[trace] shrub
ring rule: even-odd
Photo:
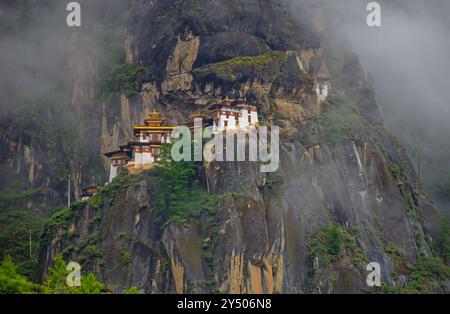
[[[138,81],[140,76],[145,72],[143,67],[127,63],[127,64],[114,65],[109,72],[106,73],[100,85],[100,89],[103,97],[108,98],[115,95],[120,94],[126,95],[128,97],[136,95],[139,90],[139,85]]]
[[[43,194],[43,188],[37,188],[25,189],[20,186],[16,184],[13,184],[0,193],[0,208],[5,209],[9,209],[15,205],[19,205],[23,206],[28,200],[32,200],[38,197]]]
[[[440,230],[439,235],[436,242],[436,248],[438,252],[444,259],[447,263],[450,259],[450,220],[446,218],[442,218],[440,224]]]
[[[450,279],[450,267],[446,266],[440,258],[432,257],[421,257],[416,264],[412,270],[408,279],[406,286],[407,289],[418,292],[422,292],[426,290],[424,284],[428,281],[434,281],[442,284]]]
[[[174,222],[184,225],[190,217],[198,217],[203,210],[212,215],[214,214],[218,203],[217,197],[209,194],[197,175],[197,170],[198,166],[196,162],[188,161],[174,162],[170,155],[172,144],[164,144],[162,148],[162,154],[156,164],[156,180],[158,188],[156,195],[156,209],[159,214],[165,214],[167,219],[165,225]]]
[[[334,94],[330,96],[329,102],[332,104],[327,108],[325,108],[318,120],[323,128],[324,138],[327,143],[333,145],[346,140],[352,140],[359,130],[364,129],[364,125],[354,104],[347,96]]]
[[[49,269],[49,275],[45,278],[44,289],[45,294],[100,294],[105,292],[105,286],[100,282],[96,279],[95,275],[91,273],[85,274],[81,276],[81,286],[77,287],[71,287],[67,285],[67,277],[70,272],[66,268],[67,266],[61,256],[57,256],[53,267]]]
[[[40,248],[40,238],[42,230],[46,223],[46,219],[32,212],[25,210],[13,210],[0,213],[0,259],[5,257],[8,255],[12,256],[18,268],[18,272],[31,279],[37,267],[37,263],[35,260]],[[31,247],[32,259],[30,259],[30,233],[31,235]]]
[[[57,212],[50,217],[47,223],[43,229],[41,238],[43,242],[47,241],[54,236],[57,230],[62,230],[61,236],[63,241],[67,237],[69,224],[71,220],[75,215],[75,211],[66,207],[65,209]]]
[[[331,262],[338,260],[344,253],[350,257],[353,264],[358,268],[362,268],[366,259],[361,249],[354,239],[342,226],[335,224],[331,224],[320,231],[316,237],[311,241],[308,247],[309,249],[309,256],[311,260],[316,256],[321,256],[323,266],[327,265]]]
[[[34,284],[25,277],[19,274],[17,265],[13,261],[10,256],[6,256],[0,266],[0,294],[27,294],[36,293],[40,291],[40,287]]]
[[[143,294],[143,291],[142,291],[135,287],[132,287],[123,291],[123,294]]]
[[[213,74],[222,75],[232,80],[236,80],[241,73],[243,68],[250,68],[254,71],[260,72],[271,64],[276,63],[280,63],[286,59],[288,55],[284,52],[278,51],[272,51],[261,55],[253,56],[249,56],[239,57],[227,60],[220,62],[209,64],[199,68],[194,69],[193,72],[195,74],[204,75]]]

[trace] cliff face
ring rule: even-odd
[[[438,213],[422,193],[412,166],[396,140],[383,129],[370,85],[366,81],[356,56],[340,40],[326,37],[322,31],[325,26],[320,7],[306,8],[295,18],[283,1],[132,1],[126,20],[124,44],[126,61],[145,68],[139,78],[139,92],[132,96],[121,95],[114,105],[104,101],[95,116],[102,151],[109,150],[131,138],[130,128],[156,107],[172,123],[187,123],[192,112],[206,111],[206,104],[230,94],[255,98],[264,124],[281,126],[280,168],[276,173],[264,174],[259,171],[259,164],[250,162],[215,162],[203,165],[204,183],[211,194],[218,196],[218,205],[213,212],[203,212],[183,223],[167,223],[155,210],[155,180],[152,173],[120,179],[91,201],[79,203],[49,226],[41,256],[43,273],[57,254],[82,262],[87,268],[96,270],[115,293],[134,286],[148,293],[172,292],[279,293],[317,292],[324,293],[372,291],[365,285],[367,263],[378,262],[381,266],[383,284],[403,286],[420,256],[433,256],[432,242],[438,235]],[[325,102],[319,102],[314,90],[317,62],[328,69],[331,76],[332,93]],[[90,77],[77,77],[72,101],[85,115],[86,97],[93,94]],[[428,290],[442,293],[442,288],[430,282]],[[81,62],[90,62],[88,58],[80,57]]]

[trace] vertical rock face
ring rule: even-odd
[[[148,293],[174,292],[275,293],[346,293],[370,291],[366,284],[366,264],[374,261],[381,265],[383,282],[390,287],[410,273],[405,264],[414,264],[418,256],[432,256],[431,243],[437,235],[437,212],[420,191],[417,178],[406,156],[395,140],[383,130],[371,89],[354,54],[334,41],[324,42],[321,35],[325,22],[320,16],[320,7],[305,8],[299,21],[294,19],[284,1],[220,1],[135,1],[130,5],[125,34],[126,60],[147,69],[140,79],[140,92],[134,97],[122,96],[116,105],[101,104],[97,119],[102,150],[109,150],[131,138],[130,128],[156,107],[174,123],[186,123],[191,113],[206,110],[206,105],[229,94],[255,98],[264,124],[281,126],[280,168],[276,173],[262,174],[257,162],[214,162],[202,166],[209,193],[219,196],[219,203],[214,215],[202,214],[184,224],[166,223],[155,210],[154,181],[151,173],[132,178],[133,183],[120,186],[97,204],[83,203],[73,210],[69,225],[49,231],[49,241],[42,251],[43,273],[58,252],[75,260],[82,259],[88,268],[98,271],[105,282],[116,293],[134,285]],[[319,103],[316,93],[317,75],[313,68],[318,64],[329,69],[332,91],[326,101]],[[79,76],[74,91],[74,99],[82,105],[92,86]]]

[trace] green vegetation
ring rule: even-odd
[[[197,162],[189,161],[174,162],[171,158],[171,144],[164,144],[160,158],[156,164],[156,181],[157,185],[156,202],[157,204],[156,209],[159,214],[164,214],[166,218],[165,226],[173,222],[183,225],[187,223],[187,220],[192,217],[198,217],[202,211],[207,211],[210,215],[214,214],[217,207],[217,197],[209,194],[197,174],[198,165]]]
[[[0,294],[26,294],[37,293],[41,291],[41,287],[34,284],[25,277],[18,272],[18,268],[12,260],[10,256],[6,256],[0,266]]]
[[[106,205],[111,206],[115,203],[121,191],[125,190],[129,187],[134,186],[140,182],[140,176],[127,175],[125,171],[121,171],[114,179],[114,180],[105,186],[99,188],[98,192],[88,200],[84,202],[79,202],[74,204],[73,207],[75,209],[79,206],[88,205],[97,210],[96,214],[90,222],[94,225],[101,220],[102,216],[102,207]]]
[[[384,252],[390,256],[399,258],[403,257],[403,251],[396,246],[396,245],[392,243],[388,243],[383,246],[383,248]]]
[[[66,268],[66,264],[60,255],[58,256],[53,267],[49,269],[49,275],[47,276],[43,285],[34,284],[25,277],[19,274],[17,266],[8,255],[3,260],[2,264],[0,266],[0,294],[31,294],[35,293],[54,294],[98,294],[106,292],[104,285],[96,279],[95,275],[91,273],[85,274],[81,274],[81,287],[69,287],[67,284],[67,276],[71,273]]]
[[[120,248],[120,253],[122,262],[126,265],[131,263],[133,259],[133,258],[128,251],[124,248]]]
[[[361,248],[358,244],[355,239],[345,228],[340,225],[333,223],[321,229],[315,237],[310,240],[307,246],[308,251],[307,258],[309,264],[308,271],[308,279],[304,288],[305,293],[312,293],[316,284],[317,276],[321,271],[316,268],[317,267],[322,270],[327,268],[331,263],[339,261],[341,258],[348,257],[353,265],[359,270],[362,271],[368,262]],[[334,282],[337,281],[336,274],[332,273],[330,280]],[[315,266],[315,260],[317,256],[319,263]]]
[[[335,224],[331,224],[320,231],[316,237],[312,239],[308,246],[309,250],[309,259],[312,261],[316,256],[320,257],[322,267],[326,266],[332,262],[336,261],[344,255],[348,255],[355,266],[359,269],[363,268],[366,259],[361,249],[352,236],[348,233],[346,229],[339,225]]]
[[[97,233],[93,236],[91,236],[82,241],[79,245],[70,245],[66,247],[62,254],[64,258],[69,258],[73,252],[77,254],[77,261],[84,267],[96,266],[100,267],[104,265],[103,255],[103,251],[97,247],[97,242],[100,240],[99,233]]]
[[[421,257],[416,264],[413,269],[408,279],[406,286],[407,292],[426,292],[426,287],[425,285],[427,281],[434,281],[438,283],[442,286],[444,285],[446,281],[450,279],[450,267],[446,266],[440,258],[428,257]]]
[[[26,207],[24,203],[37,197],[42,194],[43,190],[42,188],[38,188],[24,189],[18,184],[11,184],[10,186],[0,192],[0,208],[3,210],[14,208],[16,208],[17,204],[23,205],[20,207]]]
[[[404,275],[409,273],[410,265],[405,257],[404,251],[393,243],[390,242],[385,244],[378,243],[377,245],[382,247],[384,252],[388,255],[393,267],[391,277],[396,278],[400,275]]]
[[[78,287],[69,287],[67,284],[67,276],[71,273],[66,268],[67,266],[61,256],[57,256],[55,263],[53,267],[49,269],[49,276],[46,277],[43,287],[43,292],[46,294],[100,294],[106,292],[104,285],[96,279],[95,275],[91,273],[86,274],[82,274],[81,279],[81,285]]]
[[[287,56],[286,52],[276,51],[272,51],[270,52],[256,56],[251,56],[239,57],[227,60],[220,62],[207,65],[193,70],[193,74],[206,74],[210,73],[223,74],[228,78],[234,80],[238,78],[239,69],[243,67],[251,67],[253,70],[260,71],[268,66],[273,63],[279,63],[285,60]]]
[[[109,72],[106,73],[102,79],[100,88],[101,90],[102,96],[108,99],[113,96],[119,94],[123,94],[129,97],[133,96],[137,94],[139,90],[139,85],[138,81],[140,76],[145,72],[143,67],[127,63],[127,64],[114,65]]]
[[[436,247],[435,245],[436,250],[441,257],[448,263],[450,262],[450,220],[447,218],[442,218],[440,222],[440,230],[438,238],[436,240]]]
[[[124,232],[120,232],[122,233],[118,233],[116,237],[116,241],[124,240],[127,241],[133,241],[135,238],[132,234]]]
[[[104,206],[112,206],[122,190],[139,182],[139,177],[126,175],[125,173],[120,173],[111,183],[106,186],[99,189],[98,193],[88,200],[74,203],[71,208],[66,208],[53,214],[47,221],[43,220],[43,225],[42,232],[37,231],[41,236],[41,243],[44,244],[48,241],[56,241],[62,243],[74,236],[74,231],[70,230],[71,224],[80,212],[80,208],[84,206],[90,206],[95,209],[95,215],[89,222],[89,226],[93,233],[77,244],[66,245],[62,252],[62,256],[67,259],[76,254],[78,262],[85,267],[95,266],[100,268],[104,263],[103,256],[103,252],[98,248],[97,244],[101,238],[101,234],[98,228],[98,224],[101,220]],[[131,257],[128,253],[123,255],[124,262],[129,264]],[[39,248],[39,242],[35,245]]]
[[[40,246],[40,237],[42,229],[45,224],[46,219],[27,210],[13,210],[0,213],[0,259],[4,258],[8,255],[14,257],[17,263],[17,271],[22,275],[31,278],[37,268],[37,258]],[[30,245],[30,235],[31,237],[31,248]],[[30,248],[31,250],[31,258],[30,255]]]
[[[437,196],[441,199],[446,201],[450,201],[450,175],[446,175],[436,179],[433,183],[433,187]]]
[[[140,176],[127,175],[125,172],[120,172],[114,179],[114,180],[105,186],[100,188],[98,192],[94,197],[89,200],[89,204],[95,208],[99,208],[103,205],[107,205],[112,206],[117,199],[121,191],[123,191],[127,188],[135,185],[139,183]]]
[[[390,287],[385,285],[380,288],[380,292],[392,294],[405,294],[426,293],[430,291],[430,287],[436,287],[433,283],[445,288],[446,283],[450,278],[450,267],[448,267],[440,257],[434,257],[420,256],[414,265],[409,264],[404,255],[403,251],[392,243],[389,243],[383,246],[384,251],[395,261],[395,268],[393,276],[397,276],[397,270],[408,277],[404,286],[396,286]]]
[[[59,238],[58,240],[63,240],[67,239],[69,234],[68,231],[69,224],[71,220],[75,215],[77,213],[72,209],[66,208],[57,212],[49,218],[46,224],[43,229],[42,235],[41,237],[43,241],[47,241],[55,235],[56,231],[60,231]]]
[[[391,168],[391,171],[393,175],[397,178],[401,178],[402,172],[400,165],[396,164],[392,164],[390,168]],[[401,184],[400,182],[399,184]]]
[[[449,267],[443,263],[442,259],[435,257],[427,257],[421,256],[414,266],[410,265],[408,267],[409,274],[405,286],[397,286],[389,287],[385,285],[378,290],[383,293],[394,294],[411,294],[426,293],[430,291],[430,287],[435,286],[433,283],[445,289],[446,283],[450,278],[450,267]]]
[[[68,209],[66,208],[54,214],[48,221],[43,230],[42,237],[43,244],[51,239],[62,242],[74,235],[70,233],[69,228],[70,223],[74,217],[79,213],[75,208]],[[78,260],[82,265],[86,265],[97,262],[101,263],[101,259],[103,258],[103,253],[96,247],[96,243],[100,240],[100,233],[97,232],[82,241],[77,245],[70,245],[66,246],[62,253],[63,258],[69,258],[74,253],[78,254]]]
[[[169,263],[169,258],[166,256],[162,256],[161,263],[161,271],[164,272],[168,271],[170,266],[169,265],[170,261]]]
[[[127,289],[122,292],[122,294],[136,295],[137,294],[143,294],[143,291],[142,291],[135,287],[130,287],[132,288]]]
[[[318,121],[323,128],[324,138],[327,143],[331,145],[335,145],[340,142],[354,139],[355,135],[364,129],[364,124],[359,115],[355,105],[353,103],[348,97],[342,94],[332,94],[329,98],[330,106],[324,109],[318,120]]]
[[[213,257],[213,248],[212,237],[206,238],[201,240],[202,256],[206,264],[208,270],[209,278],[201,281],[192,282],[190,289],[193,289],[199,287],[207,287],[211,290],[217,290],[217,284],[215,278],[214,264]]]

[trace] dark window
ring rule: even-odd
[[[319,82],[319,93],[320,95],[324,95],[324,92],[325,86],[324,82]]]

